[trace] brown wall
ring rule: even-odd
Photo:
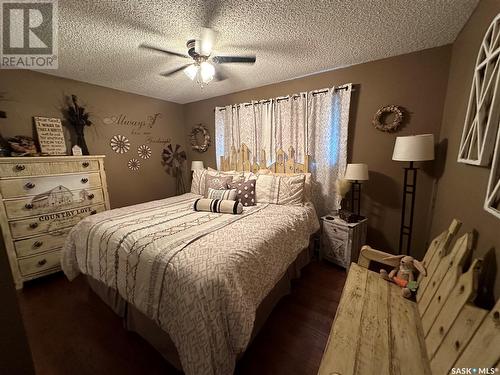
[[[487,182],[490,168],[480,167],[457,163],[458,149],[464,122],[475,62],[482,39],[493,18],[500,12],[500,2],[496,0],[482,0],[461,32],[453,45],[448,85],[440,138],[447,143],[447,149],[444,172],[439,180],[431,233],[435,235],[444,229],[454,217],[462,220],[464,224],[461,233],[475,228],[479,232],[476,255],[481,255],[491,248],[495,247],[497,264],[500,264],[500,220],[487,212],[483,208]],[[496,286],[497,295],[500,295],[500,279]]]
[[[357,90],[353,93],[350,126],[349,161],[369,163],[370,179],[363,187],[362,212],[369,217],[368,241],[373,245],[390,250],[397,250],[399,233],[403,168],[404,164],[391,160],[395,136],[428,133],[433,133],[438,137],[447,82],[451,46],[445,46],[345,68],[244,91],[184,105],[185,124],[187,133],[197,123],[206,124],[214,137],[214,107],[279,96],[352,82]],[[415,221],[414,249],[416,254],[422,254],[425,248],[429,226],[429,211],[430,199],[433,187],[433,179],[428,172],[424,171],[419,174]],[[389,134],[378,131],[370,124],[374,114],[381,106],[395,104],[405,107],[410,112],[410,121],[403,129],[395,134]],[[200,154],[190,150],[189,157],[194,160],[203,160],[207,166],[215,167],[215,147],[211,146],[206,153]]]
[[[0,110],[6,111],[8,118],[0,120],[0,130],[4,137],[16,135],[33,135],[32,116],[43,116],[63,118],[61,110],[64,104],[65,95],[76,94],[91,114],[94,125],[85,129],[87,143],[91,154],[106,154],[105,164],[112,207],[118,207],[175,195],[175,180],[165,173],[160,163],[160,155],[164,145],[160,143],[150,144],[153,151],[152,157],[146,161],[137,157],[137,146],[147,142],[148,137],[163,139],[171,138],[174,143],[178,143],[185,147],[185,137],[183,113],[181,105],[80,82],[30,71],[0,70],[0,91],[5,94],[10,101],[0,103]],[[113,116],[123,114],[130,120],[140,121],[156,113],[160,113],[160,117],[151,129],[144,128],[132,135],[132,126],[110,124],[105,124],[104,119]],[[126,154],[118,154],[111,150],[109,143],[112,136],[120,133],[131,141],[131,149]],[[140,159],[142,165],[139,171],[128,170],[127,163],[130,158]],[[67,149],[71,148],[70,135],[66,129]]]

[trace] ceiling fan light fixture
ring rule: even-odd
[[[195,79],[198,72],[198,66],[194,64],[190,65],[184,69],[184,73],[192,80],[194,80]]]
[[[213,80],[215,73],[215,69],[213,65],[208,62],[205,61],[200,64],[200,69],[201,79],[203,83],[207,83]]]

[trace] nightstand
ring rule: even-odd
[[[322,229],[321,230],[321,236],[320,259],[325,259],[348,269],[352,261],[356,263],[359,255],[360,248],[365,244],[367,227],[367,220],[366,218],[356,223],[348,223],[343,220],[337,215],[326,215],[321,218]]]

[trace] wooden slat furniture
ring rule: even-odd
[[[84,217],[110,208],[104,165],[104,156],[59,156],[57,157],[22,157],[0,158],[0,222],[3,244],[8,256],[16,288],[21,289],[25,281],[55,272],[59,270],[59,254],[69,230]]]
[[[268,169],[274,173],[284,173],[288,174],[299,173],[309,173],[309,156],[305,155],[303,163],[301,163],[295,160],[295,151],[293,147],[289,147],[288,153],[285,153],[283,149],[277,149],[275,157],[276,162],[268,166],[266,160],[267,160],[265,151],[261,149],[258,159],[256,155],[252,160],[250,157],[250,151],[245,144],[241,144],[239,151],[234,146],[232,146],[228,157],[220,156],[220,171],[227,171],[232,170],[250,172],[257,172],[261,169]]]
[[[427,276],[421,278],[421,285],[415,302],[403,298],[399,287],[382,279],[379,274],[368,269],[371,262],[384,263],[392,267],[397,265],[386,261],[389,254],[364,246],[361,251],[358,264],[352,263],[319,370],[320,375],[348,375],[352,374],[367,375],[394,375],[421,374],[446,375],[452,373],[452,368],[491,369],[498,365],[500,358],[500,300],[490,312],[472,304],[478,289],[478,278],[481,268],[481,260],[475,259],[466,271],[462,272],[463,265],[472,248],[472,234],[468,233],[458,239],[452,248],[452,240],[461,224],[455,220],[448,229],[433,240],[424,259],[428,272]]]

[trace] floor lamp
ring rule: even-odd
[[[399,243],[398,254],[410,254],[411,243],[413,227],[413,221],[416,191],[417,168],[414,167],[414,162],[419,161],[423,161],[434,160],[434,136],[430,134],[411,136],[397,137],[394,148],[392,160],[409,162],[409,167],[405,167],[401,221]],[[411,205],[407,216],[407,205]],[[406,247],[403,241],[406,236]]]
[[[351,211],[357,214],[358,218],[360,217],[361,186],[360,181],[368,181],[368,168],[367,164],[359,163],[353,163],[347,165],[345,174],[344,179],[351,181]],[[355,210],[355,203],[357,203],[357,207]]]

